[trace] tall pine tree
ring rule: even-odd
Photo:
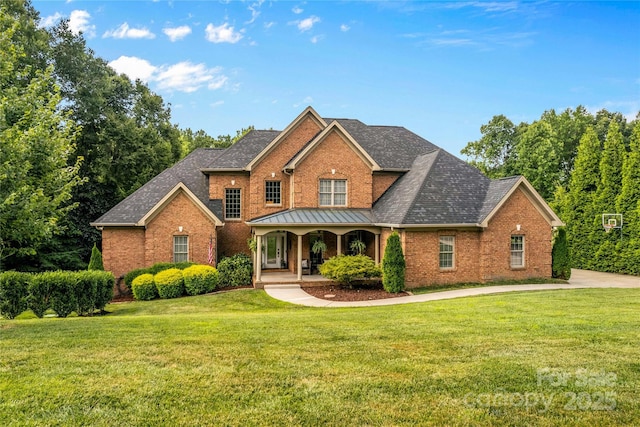
[[[636,125],[633,131],[630,141],[630,150],[625,159],[622,170],[621,191],[616,200],[616,206],[617,212],[623,214],[623,221],[622,238],[620,244],[620,263],[621,271],[625,273],[640,275],[640,126]]]

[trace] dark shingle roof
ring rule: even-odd
[[[194,151],[170,168],[165,170],[145,184],[95,221],[94,225],[125,224],[135,224],[145,216],[149,211],[181,181],[217,218],[222,218],[222,204],[220,200],[210,200],[207,176],[200,171],[205,166],[210,164],[219,156],[226,151],[218,149],[200,148]]]
[[[458,224],[480,224],[498,204],[520,178],[515,177],[492,181],[475,168],[443,150],[438,150],[417,157],[410,170],[382,195],[373,208],[377,223],[392,224],[424,224],[435,225]]]
[[[225,150],[223,154],[216,158],[214,162],[203,166],[207,170],[223,169],[243,169],[272,141],[281,133],[280,131],[266,130],[252,130],[236,143]]]

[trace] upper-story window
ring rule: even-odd
[[[226,188],[225,191],[225,219],[241,219],[241,190],[238,188]]]
[[[281,181],[265,181],[265,203],[268,205],[281,205]]]
[[[333,180],[321,179],[319,189],[319,206],[346,206],[346,190],[347,185],[346,180]]]
[[[524,235],[512,235],[510,248],[511,252],[511,261],[510,263],[512,268],[521,268],[525,266],[524,249]]]

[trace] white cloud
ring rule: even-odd
[[[269,29],[273,27],[276,23],[273,21],[269,21],[271,22],[267,22],[264,24],[264,28],[266,29]]]
[[[322,35],[317,35],[315,36],[314,36],[310,39],[311,43],[315,44],[317,43],[325,37]]]
[[[259,9],[262,4],[264,0],[258,0],[260,1],[254,3],[249,6],[248,5],[248,10],[251,11],[252,16],[250,20],[245,23],[250,24],[254,22],[256,22],[255,21],[261,13]]]
[[[205,31],[207,40],[213,43],[236,43],[243,37],[241,33],[234,30],[234,28],[227,23],[225,23],[217,27],[210,23],[207,26]]]
[[[343,32],[346,32],[350,30],[350,26],[347,25],[347,24],[343,24],[340,26],[340,30]]]
[[[222,75],[220,66],[209,70],[204,64],[193,64],[187,60],[167,67],[163,67],[154,79],[158,84],[159,89],[164,89],[175,90],[190,93],[196,91],[206,84],[208,88],[213,90],[222,87],[227,80],[226,76]]]
[[[298,21],[297,26],[300,31],[304,32],[312,29],[315,24],[321,21],[319,17],[315,16],[310,17],[300,21]]]
[[[303,13],[303,9],[298,6],[295,6],[292,10],[293,13],[295,14],[299,14]]]
[[[108,64],[119,73],[126,74],[131,80],[139,79],[147,83],[156,83],[159,90],[172,90],[190,93],[194,92],[206,86],[210,90],[216,90],[225,86],[229,78],[223,74],[221,67],[207,68],[204,63],[194,64],[188,61],[185,61],[170,65],[155,66],[148,61],[140,58],[134,57],[122,56]]]
[[[63,16],[63,15],[58,12],[54,13],[56,14],[47,17],[41,18],[38,25],[41,28],[49,28],[55,25]]]
[[[137,57],[121,56],[117,59],[107,64],[120,74],[125,74],[133,80],[139,79],[145,82],[149,82],[153,75],[158,69],[146,60]]]
[[[104,38],[127,39],[151,39],[155,38],[155,34],[146,28],[131,28],[125,21],[121,26],[114,30],[110,30],[105,32],[102,37]]]
[[[83,10],[75,10],[71,12],[69,20],[69,27],[71,31],[75,34],[83,33],[89,38],[95,37],[95,32],[96,26],[89,23],[91,16],[87,11]]]
[[[193,32],[190,27],[185,25],[186,26],[181,26],[173,28],[164,28],[163,33],[169,37],[170,41],[174,42],[182,39]]]

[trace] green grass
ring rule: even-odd
[[[587,289],[505,294],[426,303],[381,307],[336,309],[299,307],[273,300],[260,290],[248,290],[171,300],[114,304],[106,307],[112,313],[104,317],[31,319],[26,313],[14,321],[0,320],[0,425],[94,425],[101,426],[124,425],[490,425],[636,425],[640,419],[640,363],[638,348],[640,337],[640,289]],[[524,397],[552,399],[550,407],[523,404]],[[547,367],[552,371],[539,385],[537,373]],[[565,383],[552,382],[564,374],[570,376]],[[586,373],[587,385],[577,376]]]
[[[471,288],[494,286],[520,285],[527,284],[568,284],[567,280],[551,278],[527,278],[529,279],[515,280],[506,280],[487,282],[483,283],[475,282],[434,285],[408,289],[414,295],[453,290]]]

